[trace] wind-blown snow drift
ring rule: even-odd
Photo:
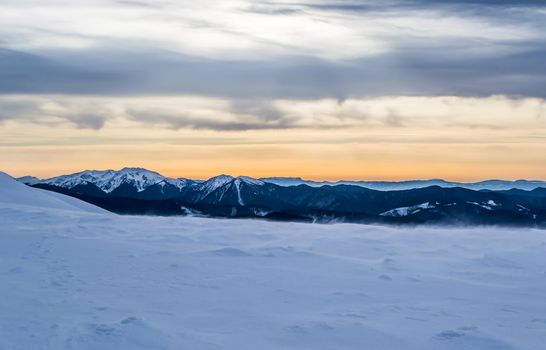
[[[360,225],[318,225],[175,217],[132,217],[97,213],[49,192],[18,186],[4,175],[0,179],[0,349],[314,349],[402,349],[406,350],[477,349],[542,349],[546,339],[546,232],[538,230],[480,229],[400,229]]]

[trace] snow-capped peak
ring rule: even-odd
[[[213,177],[208,180],[198,184],[200,193],[200,198],[205,198],[210,194],[218,189],[222,188],[223,193],[220,196],[220,197],[227,192],[232,183],[235,186],[236,191],[239,198],[239,204],[243,205],[243,201],[241,197],[240,190],[241,184],[258,185],[262,185],[265,183],[263,181],[248,177],[244,176],[240,176],[235,178],[229,175],[221,175]]]
[[[261,180],[245,176],[240,176],[235,179],[235,181],[238,183],[243,183],[260,186],[265,184],[265,182]]]
[[[217,176],[216,176],[209,179],[205,182],[207,183],[216,185],[221,186],[233,180],[235,178],[229,175],[222,174]]]
[[[203,190],[207,193],[209,193],[220,187],[221,187],[230,182],[234,179],[232,176],[223,174],[211,178],[204,182],[200,184],[202,189]]]
[[[171,185],[177,187],[178,189],[182,189],[195,181],[183,178],[166,178],[157,184],[161,185],[159,186]]]
[[[73,174],[60,176],[49,179],[43,180],[42,183],[67,188],[72,188],[78,185],[91,183],[95,185],[105,192],[110,193],[124,183],[132,184],[136,188],[139,193],[149,186],[156,184],[166,179],[158,173],[141,168],[124,168],[120,170],[88,170]]]
[[[128,184],[134,186],[137,191],[140,192],[153,185],[165,186],[168,185],[174,186],[181,190],[185,187],[191,185],[198,185],[204,196],[227,184],[233,182],[238,186],[243,183],[254,185],[262,185],[266,182],[251,177],[241,176],[235,178],[229,175],[219,175],[211,178],[205,181],[196,181],[183,178],[171,178],[165,177],[156,172],[141,168],[134,168],[126,167],[119,170],[87,170],[72,174],[59,176],[43,180],[28,176],[19,179],[19,181],[32,185],[40,183],[70,189],[79,185],[92,184],[96,186],[106,193],[110,193],[123,184]]]

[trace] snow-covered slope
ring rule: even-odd
[[[0,172],[0,207],[24,206],[27,207],[37,207],[52,210],[62,210],[79,211],[91,213],[106,213],[106,211],[90,204],[79,200],[75,198],[60,194],[30,187],[16,180],[3,172]]]
[[[545,342],[546,236],[545,231],[484,229],[400,229],[359,225],[318,225],[190,218],[134,217],[107,215],[98,217],[85,212],[68,216],[58,209],[50,212],[23,212],[14,206],[0,206],[0,349],[79,350],[126,349],[235,349],[306,349],[443,350],[453,349],[542,350]]]
[[[163,186],[168,184],[173,186],[179,189],[182,189],[187,186],[195,182],[193,180],[185,179],[164,178],[163,180],[158,183],[158,184]],[[142,188],[145,189],[146,187]]]
[[[201,200],[207,197],[213,193],[217,193],[216,200],[221,201],[224,195],[234,188],[238,197],[238,201],[239,205],[244,205],[244,203],[241,194],[241,185],[244,184],[256,186],[260,186],[265,184],[263,181],[245,176],[234,177],[227,175],[220,175],[194,185],[198,193],[198,198]]]
[[[437,203],[434,203],[426,202],[424,203],[407,207],[398,207],[382,213],[379,215],[384,216],[401,217],[410,215],[414,214],[423,210],[436,208]]]
[[[26,187],[3,174],[0,179],[0,349],[66,350],[143,349],[251,349],[270,350],[274,349],[475,350],[542,350],[546,341],[546,277],[546,231],[509,229],[406,229],[359,225],[320,225],[179,217],[147,217],[100,215],[83,210],[74,210],[69,216],[63,201],[55,194]],[[51,210],[27,210],[28,205],[47,205]]]
[[[210,178],[210,179],[199,184],[198,185],[201,197],[204,198],[214,191],[223,186],[231,182],[234,178],[231,176],[222,174],[218,176]]]

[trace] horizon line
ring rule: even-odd
[[[332,179],[324,178],[304,178],[300,176],[264,176],[256,177],[242,174],[238,175],[234,175],[223,173],[223,172],[207,178],[195,178],[180,176],[175,176],[165,175],[161,172],[142,167],[134,167],[126,166],[119,169],[88,169],[47,177],[40,177],[29,174],[21,176],[13,176],[6,172],[9,175],[17,179],[22,178],[27,176],[34,177],[40,180],[45,180],[57,177],[71,175],[91,171],[113,171],[118,172],[127,169],[138,169],[156,173],[166,178],[177,179],[186,179],[198,181],[205,181],[218,176],[229,176],[233,178],[246,177],[256,179],[292,179],[310,182],[323,183],[356,182],[380,182],[397,183],[419,181],[441,181],[453,183],[469,184],[490,181],[502,181],[515,182],[519,181],[536,182],[546,182],[546,179],[518,178],[511,179],[491,178],[483,178],[476,180],[467,181],[436,177],[424,178],[387,179],[365,179],[343,178]]]

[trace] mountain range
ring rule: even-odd
[[[333,182],[327,181],[318,181],[306,180],[296,177],[270,177],[260,179],[266,182],[273,183],[282,186],[295,186],[303,184],[314,187],[318,187],[326,185],[332,186],[341,185],[349,185],[358,186],[381,191],[404,190],[434,186],[438,186],[446,188],[457,187],[475,190],[503,190],[518,189],[530,191],[540,187],[546,187],[546,181],[534,180],[523,180],[523,179],[512,181],[495,179],[476,182],[453,182],[440,179],[417,180],[399,181],[359,181],[341,180]]]
[[[422,180],[398,182],[378,182],[340,181],[335,183],[306,181],[298,178],[266,178],[258,179],[242,176],[236,177],[221,175],[205,180],[165,177],[156,172],[140,168],[126,168],[119,170],[92,170],[46,179],[40,179],[28,176],[18,179],[28,185],[73,196],[113,212],[124,214],[175,215],[195,215],[319,222],[388,223],[401,224],[467,224],[543,226],[546,222],[546,182],[520,180],[516,181],[491,180],[473,183],[459,183],[440,180]]]

